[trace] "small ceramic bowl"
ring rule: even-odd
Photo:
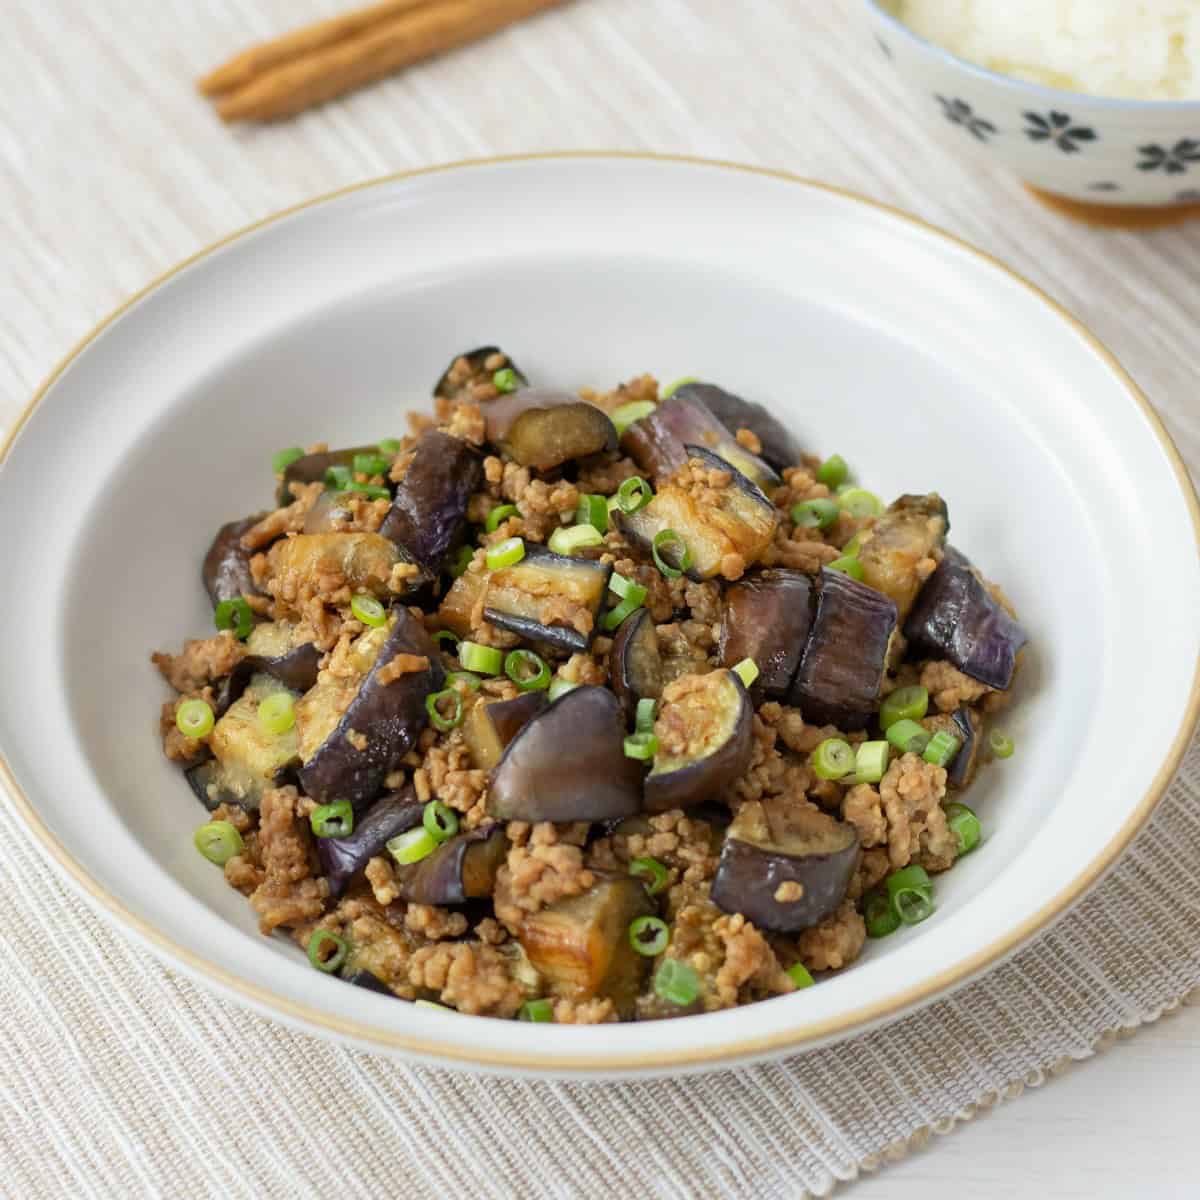
[[[960,58],[917,34],[897,17],[898,0],[866,0],[867,26],[874,36],[874,52],[883,55],[938,135],[958,140],[964,149],[1007,168],[1040,193],[1093,205],[1160,207],[1200,203],[1200,101],[1141,101],[1068,92],[999,74]]]

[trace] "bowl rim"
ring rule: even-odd
[[[929,54],[982,80],[1041,97],[1048,103],[1054,103],[1056,98],[1073,97],[1090,105],[1108,109],[1171,109],[1182,112],[1200,112],[1200,100],[1144,99],[1095,95],[1090,93],[1054,87],[1003,74],[964,58],[919,34],[885,6],[884,0],[865,0],[865,5],[872,10],[899,35],[905,38],[923,52]]]
[[[873,1001],[819,1021],[800,1022],[780,1032],[663,1053],[531,1055],[502,1050],[462,1050],[449,1043],[439,1044],[432,1056],[440,1065],[468,1069],[516,1070],[544,1075],[610,1077],[620,1073],[663,1074],[672,1069],[707,1068],[792,1052],[870,1028],[948,992],[1005,958],[1062,915],[1101,878],[1147,821],[1172,780],[1200,720],[1200,662],[1198,658],[1180,725],[1148,788],[1112,839],[1039,910],[1002,936],[954,964],[928,976],[887,999]],[[513,163],[581,160],[638,161],[703,167],[767,178],[823,192],[882,213],[947,242],[1008,277],[1066,322],[1103,362],[1142,413],[1172,467],[1192,522],[1196,553],[1200,557],[1200,498],[1174,441],[1146,396],[1113,354],[1076,316],[1001,260],[921,218],[845,188],[805,178],[788,171],[690,155],[634,151],[593,150],[544,152],[477,157],[401,171],[350,184],[285,208],[231,232],[164,271],[102,319],[57,364],[19,414],[0,445],[1,471],[27,419],[61,376],[94,340],[122,315],[174,276],[237,240],[298,213],[352,193],[430,175]],[[212,963],[134,912],[92,877],[42,819],[0,753],[0,782],[12,800],[17,814],[61,872],[91,905],[197,980],[272,1017],[370,1048],[430,1059],[430,1047],[419,1039],[325,1012],[252,983]]]

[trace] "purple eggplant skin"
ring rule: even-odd
[[[462,725],[462,735],[475,769],[488,771],[497,765],[504,750],[526,723],[541,712],[549,704],[545,691],[526,691],[509,700],[485,701],[479,700],[471,708]]]
[[[357,811],[381,792],[386,776],[398,766],[427,723],[426,696],[443,688],[445,677],[437,647],[421,623],[405,606],[396,608],[396,621],[373,666],[335,728],[300,769],[299,776],[304,791],[319,803],[349,800]],[[427,657],[428,666],[385,684],[378,681],[381,668],[400,653]],[[353,732],[367,737],[367,746],[359,751],[348,738]]]
[[[491,774],[488,797],[488,813],[499,820],[571,822],[609,820],[633,815],[642,808],[642,764],[624,754],[625,719],[616,695],[604,687],[585,685],[566,693],[520,730]]]
[[[662,667],[655,625],[649,611],[643,607],[625,619],[615,636],[609,657],[611,685],[622,705],[628,723],[635,718],[638,700],[645,698],[659,699],[663,690]]]
[[[739,677],[731,671],[721,670],[700,677],[703,686],[678,700],[664,702],[682,707],[687,727],[698,741],[682,755],[671,755],[661,748],[645,781],[644,808],[655,813],[696,805],[718,797],[748,770],[753,752],[753,706]]]
[[[260,594],[251,574],[249,560],[255,552],[244,549],[241,544],[241,536],[267,514],[262,513],[223,525],[218,531],[203,560],[202,581],[214,607],[226,599],[234,599],[245,594],[254,595]]]
[[[509,844],[504,825],[494,821],[448,840],[425,858],[396,870],[398,894],[405,902],[438,906],[452,906],[492,895],[497,871],[506,860]]]
[[[392,505],[378,532],[394,543],[410,561],[420,567],[426,579],[436,578],[447,552],[456,540],[466,520],[467,507],[471,494],[477,490],[482,476],[482,465],[478,454],[463,440],[433,428],[422,434],[416,444],[414,456],[403,478],[397,485]]]
[[[465,359],[471,368],[472,378],[485,372],[484,364],[492,355],[504,353],[498,346],[489,345],[476,348],[455,356],[439,378],[434,388],[434,395],[440,398],[453,399],[458,397],[461,385],[457,387],[451,381],[451,375],[460,359]],[[508,368],[512,369],[519,387],[527,387],[528,381],[515,362],[505,354]]]
[[[307,454],[290,464],[285,470],[277,490],[276,500],[279,506],[289,505],[293,499],[289,487],[291,483],[309,484],[324,481],[327,470],[332,466],[351,467],[355,456],[361,454],[379,454],[378,448],[375,444]]]
[[[425,805],[418,800],[411,784],[400,790],[389,792],[378,798],[362,816],[356,819],[352,832],[344,838],[317,838],[316,843],[321,872],[327,879],[331,897],[340,896],[352,878],[374,857],[383,853],[388,840],[421,824]]]
[[[752,695],[778,701],[786,696],[806,645],[812,624],[815,589],[811,578],[803,572],[782,568],[768,568],[744,578],[726,590],[719,651],[721,665],[731,668],[747,657],[757,665],[759,673],[751,690]]]
[[[799,806],[784,798],[744,803],[728,829],[710,894],[713,903],[728,913],[741,913],[758,928],[788,933],[811,927],[835,911],[843,901],[861,855],[856,829],[811,806]],[[798,883],[803,891],[797,899],[788,901],[775,898],[780,885],[790,882]]]
[[[364,969],[358,969],[340,977],[344,982],[384,995],[394,998],[398,998],[394,992],[374,974]]]
[[[965,674],[994,689],[1006,690],[1011,686],[1019,652],[1029,640],[1025,630],[990,593],[965,555],[947,546],[942,562],[922,587],[904,628],[911,653],[947,660]]]
[[[761,444],[760,457],[777,472],[800,464],[802,460],[801,448],[787,428],[761,404],[749,401],[714,384],[701,382],[689,382],[678,387],[672,395],[693,402],[701,401],[732,435],[744,427],[757,436]]]
[[[788,705],[800,708],[806,721],[815,724],[832,724],[847,731],[864,729],[877,711],[889,651],[897,623],[897,608],[890,598],[843,573],[822,568],[813,625],[788,697]]]
[[[486,441],[498,445],[507,440],[510,431],[517,419],[529,410],[546,410],[583,403],[576,393],[535,389],[523,389],[501,395],[487,403],[483,408]]]
[[[951,714],[936,714],[922,721],[922,725],[931,732],[945,731],[956,737],[960,743],[960,748],[947,765],[947,785],[958,791],[968,786],[974,777],[981,740],[979,735],[981,721],[968,706],[961,706]]]
[[[259,672],[267,673],[292,690],[301,693],[308,691],[316,682],[322,653],[313,643],[306,643],[282,655],[273,657],[258,655],[250,655],[240,661],[216,690],[216,716],[221,716],[241,696],[253,675]]]
[[[214,758],[209,758],[190,767],[184,772],[185,778],[191,789],[208,811],[214,811],[223,804],[240,807],[248,811],[257,811],[261,797],[261,788],[248,793],[229,790],[227,785],[222,782],[221,763]],[[291,768],[284,768],[277,772],[273,778],[261,786],[279,787],[296,782],[296,771]]]

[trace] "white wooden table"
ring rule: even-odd
[[[130,0],[117,5],[85,5],[76,0],[7,0],[0,63],[0,428],[7,424],[54,362],[106,311],[171,263],[239,225],[315,193],[395,169],[482,154],[563,148],[637,148],[705,154],[782,167],[864,192],[916,212],[985,247],[1048,289],[1113,346],[1159,406],[1193,467],[1200,462],[1200,403],[1196,397],[1200,301],[1200,226],[1136,236],[1071,227],[1037,207],[1011,180],[966,167],[904,110],[854,21],[856,4],[803,4],[785,0],[582,0],[516,31],[282,127],[232,131],[222,128],[191,90],[191,79],[252,39],[339,7],[338,0]],[[1200,1011],[1193,1008],[981,1119],[852,1191],[893,1200],[1013,1196],[1162,1197],[1200,1195],[1200,1143],[1193,1126],[1200,1103]]]

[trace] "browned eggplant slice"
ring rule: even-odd
[[[663,486],[646,506],[630,516],[615,508],[613,515],[625,536],[649,553],[655,535],[666,529],[674,530],[683,540],[691,554],[692,564],[686,573],[695,580],[707,580],[723,574],[733,579],[759,559],[773,540],[780,516],[773,504],[756,485],[724,460],[700,446],[688,445],[689,458],[699,459],[704,467],[729,473],[732,477],[728,486],[699,492],[670,483]],[[735,575],[729,564],[741,565]]]
[[[858,558],[864,571],[864,583],[889,596],[897,606],[899,620],[903,622],[933,565],[930,560],[942,549],[949,526],[948,513],[944,500],[934,492],[927,495],[903,495],[891,504],[870,530],[863,533]],[[923,563],[928,565],[923,574],[920,569]]]
[[[542,975],[554,995],[580,1000],[596,997],[610,997],[622,1019],[631,1016],[649,961],[633,948],[628,937],[629,924],[637,917],[654,913],[654,906],[641,882],[628,876],[601,875],[586,893],[557,903],[524,919],[518,938],[531,965]]]
[[[509,843],[503,824],[493,822],[452,838],[422,860],[396,870],[400,898],[411,903],[440,906],[460,905],[472,899],[491,897],[497,872],[506,859]]]
[[[759,674],[750,692],[772,699],[782,699],[787,693],[800,661],[811,629],[815,589],[809,576],[797,570],[771,568],[763,570],[740,581],[726,590],[719,652],[722,665],[732,667],[747,657],[757,665]]]
[[[421,824],[425,806],[418,800],[413,786],[409,784],[401,790],[389,792],[378,798],[355,823],[352,833],[342,838],[318,838],[316,845],[322,873],[327,879],[331,896],[339,897],[353,877],[367,865],[371,858],[383,854],[388,840]]]
[[[588,559],[559,555],[533,543],[526,543],[524,556],[517,564],[490,573],[487,580],[484,617],[490,624],[530,640],[546,642],[574,652],[586,651],[594,636],[597,618],[607,590],[613,566]]]
[[[498,347],[489,345],[480,347],[455,356],[437,382],[434,389],[434,395],[441,398],[452,399],[460,398],[467,385],[483,378],[490,379],[494,372],[487,369],[484,364],[495,355],[505,353]],[[526,387],[528,380],[513,361],[505,354],[508,367],[513,370],[519,387]],[[466,361],[468,370],[464,372],[456,369],[461,359]]]
[[[904,630],[912,651],[947,660],[964,673],[995,689],[1006,690],[1011,686],[1018,654],[1028,640],[1025,630],[992,595],[969,560],[954,548],[947,547],[942,563],[924,585],[910,614]]]
[[[467,571],[461,574],[448,589],[437,610],[438,623],[461,638],[470,638],[473,624],[472,614],[483,599],[487,590],[489,577],[485,571]]]
[[[286,688],[300,694],[307,692],[316,682],[322,652],[311,642],[293,646],[286,631],[282,640],[273,633],[270,637],[258,637],[258,630],[276,630],[286,623],[265,623],[256,626],[246,645],[252,652],[238,663],[217,690],[216,708],[218,716],[223,715],[234,702],[240,698],[254,674],[264,672],[277,680]]]
[[[502,395],[487,403],[484,409],[486,441],[498,445],[506,441],[516,420],[529,410],[545,410],[576,405],[583,402],[576,393],[535,389],[523,389]]]
[[[214,607],[223,601],[245,595],[260,594],[251,574],[249,562],[254,552],[245,550],[241,544],[241,536],[267,514],[258,514],[223,525],[218,531],[203,561],[202,580]]]
[[[442,688],[445,676],[436,647],[420,621],[405,606],[395,609],[390,629],[360,635],[359,642],[386,631],[386,637],[345,706],[343,696],[349,689],[345,680],[329,680],[328,695],[316,695],[324,689],[322,680],[297,704],[297,727],[300,731],[301,783],[307,794],[321,803],[347,799],[358,809],[381,792],[386,776],[397,767],[427,722],[426,697]],[[380,669],[401,654],[426,658],[427,666],[381,683]]]
[[[631,815],[642,808],[642,766],[624,754],[625,722],[618,700],[607,688],[582,685],[561,697],[523,727],[506,749],[492,773],[488,797],[488,813],[500,820],[572,822],[607,820]]]
[[[801,464],[802,454],[800,447],[786,427],[762,405],[745,399],[711,383],[691,382],[677,387],[672,397],[705,404],[711,413],[734,435],[740,429],[747,429],[758,437],[761,444],[760,457],[777,472]]]
[[[662,666],[654,620],[645,607],[639,609],[622,623],[614,640],[609,657],[611,686],[621,703],[628,722],[634,718],[638,701],[644,698],[660,698],[663,687]]]
[[[817,724],[830,723],[844,730],[862,730],[876,712],[890,645],[897,626],[896,604],[889,597],[841,573],[823,567],[812,628],[787,703],[802,709],[805,720]]]
[[[686,729],[687,745],[679,753],[662,746],[645,781],[645,808],[652,813],[687,807],[717,798],[748,770],[753,750],[753,707],[739,677],[731,671],[723,670],[683,678],[670,687],[659,715],[659,724]]]
[[[379,453],[377,445],[368,445],[308,454],[296,460],[285,469],[277,491],[276,501],[280,506],[289,505],[293,500],[289,485],[293,483],[308,484],[324,481],[329,468],[335,466],[351,468],[356,455],[370,454],[375,455]]]
[[[475,768],[481,770],[491,770],[499,762],[504,750],[526,723],[541,712],[549,703],[543,690],[524,692],[513,699],[488,702],[479,699],[471,708],[462,725],[463,738]]]
[[[392,568],[401,559],[392,541],[375,532],[338,532],[317,534],[299,534],[274,543],[267,555],[274,577],[290,576],[297,579],[312,579],[323,573],[340,573],[353,592],[369,591],[380,598],[388,595]]]
[[[744,803],[729,827],[710,894],[713,902],[727,913],[741,913],[758,928],[791,933],[812,926],[835,911],[842,902],[859,860],[859,840],[854,828],[805,803],[798,804],[782,797]]]
[[[622,437],[621,448],[659,484],[665,484],[673,473],[688,461],[688,445],[700,445],[733,466],[759,487],[766,489],[777,487],[782,480],[767,463],[738,443],[733,433],[710,410],[701,398],[681,388],[657,406],[653,412],[629,425]]]
[[[545,408],[528,408],[514,420],[501,444],[503,451],[519,464],[540,471],[548,471],[574,460],[587,458],[596,454],[615,451],[618,445],[616,430],[610,418],[597,406],[581,401],[568,405]]]

